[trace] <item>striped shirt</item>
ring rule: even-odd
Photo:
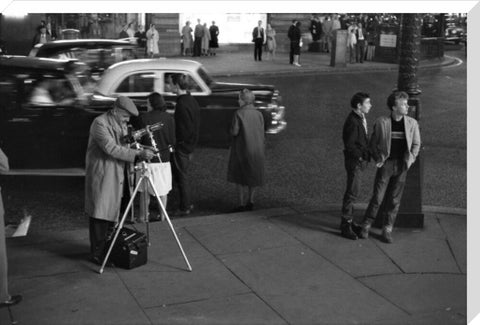
[[[407,149],[407,145],[406,141],[404,120],[403,117],[400,121],[396,121],[392,118],[391,120],[392,124],[391,148],[389,159],[403,159],[405,153]]]

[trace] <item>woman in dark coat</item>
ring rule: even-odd
[[[233,137],[231,148],[228,168],[227,181],[237,184],[239,205],[234,211],[245,211],[253,209],[254,195],[257,187],[264,184],[265,147],[264,144],[265,139],[264,132],[264,122],[263,115],[254,107],[255,95],[250,91],[245,89],[240,92],[239,99],[240,108],[234,114],[230,133]],[[245,191],[248,190],[248,202],[245,201]]]
[[[209,54],[215,56],[216,54],[216,49],[219,47],[218,42],[219,28],[215,25],[215,21],[212,21],[212,24],[209,29],[210,34],[209,49]]]

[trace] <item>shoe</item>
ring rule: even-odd
[[[300,67],[302,66],[298,63],[293,63],[294,66]]]
[[[23,297],[20,295],[12,295],[14,296],[10,296],[10,297],[8,300],[0,302],[0,308],[3,307],[7,307],[15,305],[22,301]]]
[[[254,206],[253,202],[250,202],[246,204],[245,207],[245,211],[252,211]]]
[[[352,229],[352,222],[351,220],[343,219],[342,217],[342,221],[340,226],[341,232],[341,236],[347,238],[347,239],[356,240],[358,239],[358,237]]]
[[[365,221],[361,226],[361,230],[358,236],[359,238],[364,239],[368,239],[369,233],[371,227],[371,223],[367,221]]]
[[[180,216],[180,217],[184,216],[188,216],[189,215],[193,212],[193,208],[194,208],[193,204],[189,206],[188,207],[188,208],[184,210],[178,210],[175,214],[175,216]]]
[[[393,243],[392,232],[385,229],[383,229],[382,234],[382,239],[385,243],[389,243],[389,244]]]

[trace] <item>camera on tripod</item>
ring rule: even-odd
[[[142,137],[148,134],[150,134],[162,128],[165,125],[161,122],[157,122],[157,123],[150,125],[148,125],[142,129],[134,130],[129,126],[128,130],[128,134],[123,137],[123,141],[126,143],[130,144],[134,144],[138,142]]]

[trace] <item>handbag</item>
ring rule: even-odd
[[[299,47],[302,47],[303,46],[303,42],[301,38],[299,42]]]

